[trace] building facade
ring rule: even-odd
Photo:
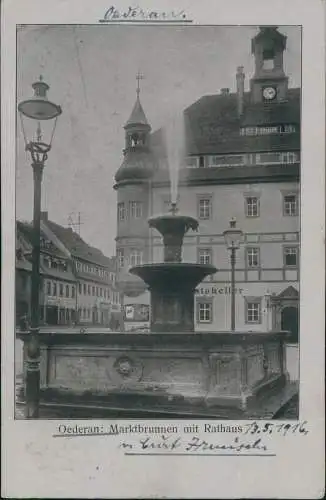
[[[40,321],[42,325],[72,325],[76,320],[76,279],[73,273],[72,265],[69,254],[65,250],[60,242],[54,241],[48,233],[47,229],[42,223],[41,228],[40,251],[40,275],[41,273],[39,302],[40,304]],[[17,221],[16,266],[16,315],[17,321],[24,316],[29,317],[30,313],[31,279],[31,274],[32,266],[31,262],[32,250],[32,233],[33,229],[31,224]]]
[[[289,87],[288,76],[284,73],[283,56],[286,46],[286,38],[276,27],[260,28],[250,44],[256,68],[246,89],[244,67],[238,67],[235,73],[236,93],[223,89],[219,94],[203,96],[184,111],[185,137],[187,155],[179,172],[178,205],[179,211],[196,217],[199,222],[199,233],[188,233],[184,238],[183,258],[185,262],[212,263],[219,271],[202,282],[196,291],[196,331],[220,331],[229,329],[231,320],[230,256],[225,244],[223,235],[232,217],[236,218],[238,227],[243,231],[243,238],[236,257],[236,328],[248,331],[266,331],[277,327],[292,331],[294,340],[298,335],[300,258],[300,89]],[[136,304],[149,305],[149,293],[127,272],[130,266],[143,262],[159,262],[164,258],[161,237],[153,230],[148,229],[147,220],[149,216],[168,211],[170,200],[170,185],[168,171],[165,166],[169,159],[157,145],[158,133],[151,134],[148,128],[145,149],[143,144],[135,144],[128,150],[123,163],[116,175],[116,186],[118,197],[118,218],[117,251],[119,270],[118,278],[125,288],[124,301],[125,307]],[[135,227],[133,206],[135,202],[142,203],[137,222],[142,232],[134,232]],[[136,154],[147,154],[146,162],[136,161]],[[131,120],[135,129],[140,117],[132,113]]]
[[[113,329],[120,329],[121,315],[119,292],[116,286],[116,263],[115,258],[108,258],[99,250],[90,246],[69,228],[65,228],[49,220],[47,212],[42,212],[41,216],[40,267],[41,278],[40,295],[40,319],[41,325],[70,325],[101,326]],[[32,233],[32,224],[17,221],[16,261],[16,319],[18,325],[22,317],[30,317]]]

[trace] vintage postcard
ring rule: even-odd
[[[186,2],[172,1],[108,4],[100,0],[86,6],[72,0],[62,3],[31,1],[28,8],[17,0],[2,3],[1,114],[3,259],[2,270],[3,479],[2,493],[5,498],[316,498],[324,497],[324,454],[325,122],[325,10],[322,2],[275,1]]]

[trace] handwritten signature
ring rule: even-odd
[[[118,446],[126,452],[131,451],[140,453],[145,452],[174,452],[174,451],[190,453],[215,452],[231,452],[236,454],[240,454],[243,452],[249,452],[265,454],[268,450],[266,445],[263,443],[261,438],[257,438],[249,440],[243,440],[239,437],[234,437],[232,441],[228,443],[211,442],[196,436],[192,436],[191,440],[184,440],[180,437],[161,435],[163,436],[151,437],[145,437],[140,439],[135,442],[123,442]]]
[[[171,11],[167,12],[163,11],[145,10],[138,6],[133,7],[129,6],[127,10],[123,11],[119,10],[114,6],[110,6],[106,11],[102,19],[98,22],[123,21],[133,20],[148,21],[185,21],[189,22],[185,13],[184,10],[178,11]]]

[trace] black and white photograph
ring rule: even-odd
[[[15,312],[16,320],[15,361],[16,419],[93,418],[136,418],[299,419],[300,259],[301,26],[165,26],[17,25],[16,214]]]
[[[214,0],[142,0],[138,3],[68,0],[57,2],[6,0],[1,4],[1,156],[2,281],[1,285],[2,377],[2,498],[286,498],[323,498],[325,489],[324,329],[325,269],[326,10],[320,1]]]

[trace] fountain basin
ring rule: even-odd
[[[170,263],[147,264],[131,268],[130,273],[138,276],[147,284],[151,293],[151,332],[179,332],[194,331],[194,295],[196,287],[206,276],[218,271],[213,265],[192,264],[177,262],[168,262]]]
[[[41,404],[61,413],[63,418],[79,415],[83,418],[93,418],[96,414],[106,418],[115,415],[127,418],[131,416],[146,417],[211,417],[228,419],[243,418],[272,418],[297,392],[297,385],[288,380],[285,361],[285,346],[286,336],[285,332],[251,333],[238,332],[231,334],[227,332],[213,333],[158,333],[154,335],[147,334],[95,333],[40,333],[41,353]],[[20,333],[24,341],[28,334]]]
[[[129,270],[130,273],[138,276],[147,284],[150,290],[168,287],[168,290],[181,290],[188,289],[193,292],[197,286],[205,277],[218,271],[216,266],[191,263],[171,262],[168,264],[164,263],[150,264],[144,264],[139,266],[135,266]]]

